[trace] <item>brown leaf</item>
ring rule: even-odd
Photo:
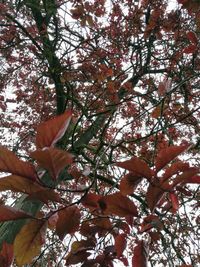
[[[3,205],[0,205],[0,222],[2,222],[12,220],[16,220],[20,219],[31,218],[32,216],[28,214],[23,211],[18,210],[12,207],[7,206]]]
[[[0,254],[0,266],[3,267],[8,267],[12,266],[13,261],[14,259],[13,244],[9,244],[4,241],[2,245],[2,248]]]
[[[165,172],[162,177],[162,181],[165,181],[174,175],[180,172],[188,170],[190,168],[188,163],[185,163],[180,161],[178,162],[173,163],[170,167],[168,167],[165,171]]]
[[[60,239],[61,239],[62,241],[66,234],[73,234],[77,231],[79,227],[80,221],[81,216],[80,211],[77,206],[70,206],[72,207],[67,207],[62,209],[59,211],[58,212],[58,218],[56,226],[56,232]]]
[[[41,248],[45,241],[46,228],[47,224],[46,221],[38,220],[33,220],[25,224],[17,235],[14,242],[14,252],[17,264],[21,267],[25,264],[31,263],[34,257],[40,254]]]
[[[155,161],[156,170],[157,172],[161,170],[163,168],[169,163],[173,160],[179,155],[187,149],[189,147],[186,145],[182,145],[180,146],[172,146],[162,149],[158,154]]]
[[[128,216],[129,215],[134,216],[138,216],[137,208],[135,205],[128,197],[124,196],[119,192],[118,192],[111,195],[108,195],[103,197],[99,200],[99,204],[101,208],[104,213],[105,214],[112,215],[110,214],[116,215],[122,217]]]
[[[125,250],[127,242],[127,235],[123,233],[124,234],[120,234],[115,237],[115,248],[117,255],[117,256],[119,259],[122,255],[124,250]]]
[[[47,147],[50,147],[54,145],[57,141],[61,139],[65,132],[70,122],[72,113],[70,112],[72,111],[66,111],[66,112],[51,119],[45,122],[40,124],[37,129],[36,142],[36,146],[39,150],[40,149]]]
[[[0,146],[0,171],[4,172],[13,173],[11,174],[22,176],[28,178],[32,180],[35,180],[37,176],[35,171],[34,166],[27,162],[25,162],[17,158],[17,157],[14,153],[10,151],[6,148],[2,146]]]
[[[73,162],[73,158],[71,154],[67,153],[68,152],[55,148],[47,148],[49,149],[41,150],[37,150],[31,153],[31,157],[37,160],[37,161],[41,167],[49,171],[50,174],[53,179],[55,180],[57,179],[59,174],[63,169],[65,167]]]
[[[134,157],[132,159],[122,162],[118,162],[116,165],[129,171],[134,173],[139,176],[147,178],[149,180],[151,180],[152,176],[151,170],[145,161],[142,160],[138,158]]]
[[[44,203],[47,204],[48,204],[49,201],[60,203],[62,203],[62,200],[60,194],[59,194],[53,190],[51,189],[44,189],[36,192],[34,192],[30,194],[29,195],[26,199],[26,200],[30,199],[34,199],[39,200]]]
[[[101,198],[101,196],[94,193],[87,193],[89,194],[85,195],[81,202],[86,208],[88,208],[93,211],[94,210],[98,209],[99,208],[99,204],[98,202]]]
[[[134,248],[132,262],[132,267],[147,267],[147,251],[146,247],[144,243],[144,241],[138,241],[137,244],[138,245]]]

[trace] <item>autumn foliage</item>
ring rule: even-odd
[[[134,267],[163,266],[189,267],[198,265],[199,260],[198,229],[200,218],[198,213],[199,201],[200,168],[199,163],[200,135],[200,95],[199,91],[200,63],[200,2],[195,0],[179,0],[175,1],[159,0],[124,0],[118,1],[97,0],[93,1],[63,0],[9,0],[0,2],[0,50],[1,62],[0,85],[0,118],[1,122],[0,157],[0,266],[72,266],[95,267],[130,266]]]

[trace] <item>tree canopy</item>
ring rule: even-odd
[[[0,117],[1,123],[0,172],[0,266],[77,266],[90,267],[122,265],[136,267],[159,266],[169,266],[188,267],[197,266],[199,259],[198,225],[200,221],[198,210],[199,187],[200,181],[199,171],[200,127],[200,53],[200,0],[194,0],[92,0],[1,0],[0,5]]]

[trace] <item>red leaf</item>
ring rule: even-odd
[[[14,192],[21,192],[29,195],[33,197],[38,197],[37,199],[44,201],[46,204],[47,200],[50,200],[60,202],[60,198],[56,192],[53,191],[55,190],[50,189],[46,189],[46,187],[43,187],[38,184],[39,183],[33,182],[33,181],[23,177],[14,175],[11,175],[6,177],[0,178],[0,191],[3,191],[10,190]]]
[[[186,181],[184,182],[189,183],[193,183],[200,184],[200,176],[196,175],[195,175],[190,178],[186,179]]]
[[[101,196],[94,193],[89,193],[85,196],[84,197],[81,202],[85,207],[91,209],[91,210],[95,210],[99,208],[99,204],[98,202],[101,198]]]
[[[61,139],[65,132],[70,122],[72,113],[70,112],[72,111],[68,111],[58,116],[45,122],[40,124],[37,129],[36,142],[36,146],[39,150],[40,149],[47,147],[50,147],[54,145],[57,141]]]
[[[60,150],[56,148],[47,148],[49,149],[41,150],[37,150],[31,153],[31,157],[37,160],[37,161],[41,167],[49,171],[50,174],[53,179],[56,180],[59,174],[63,169],[65,167],[73,162],[73,158],[71,154],[67,153],[66,151]]]
[[[153,186],[150,184],[147,191],[146,198],[146,199],[148,206],[152,212],[153,212],[153,211],[163,196],[165,192],[164,189],[161,188],[156,186]]]
[[[20,219],[31,218],[32,216],[28,214],[23,211],[18,210],[12,207],[7,206],[3,205],[0,205],[0,222],[2,222],[12,220],[16,220]]]
[[[23,160],[18,159],[16,155],[12,152],[10,151],[6,148],[2,146],[0,146],[0,171],[5,172],[12,173],[12,174],[21,176],[35,180],[37,176],[34,168],[30,163],[22,161]]]
[[[145,161],[142,160],[138,158],[134,157],[132,159],[122,162],[118,162],[116,165],[120,167],[130,171],[134,173],[139,176],[147,178],[149,180],[151,180],[152,176],[151,170]]]
[[[2,245],[2,248],[0,254],[0,266],[3,267],[8,267],[12,266],[13,261],[14,259],[13,244],[9,244],[4,241]]]
[[[188,33],[186,34],[188,39],[194,44],[197,45],[198,43],[198,39],[195,33],[191,31],[190,32],[186,32]]]
[[[170,167],[165,170],[165,172],[162,177],[162,181],[166,181],[166,180],[174,175],[179,173],[180,172],[185,171],[189,169],[189,165],[190,164],[186,163],[180,161],[178,162],[173,163]]]
[[[123,177],[120,183],[119,187],[121,194],[127,196],[125,195],[129,195],[132,194],[139,183],[142,179],[140,176],[137,176],[130,172],[131,173],[129,173]]]
[[[162,149],[158,154],[155,161],[156,170],[157,172],[159,171],[169,163],[173,160],[180,154],[185,151],[188,147],[187,145],[183,145],[179,146],[172,146]]]
[[[125,234],[120,234],[116,236],[115,241],[115,248],[117,255],[117,256],[119,259],[122,255],[124,250],[125,250],[127,242],[126,237],[127,239],[127,235]]]
[[[188,54],[192,54],[196,52],[197,50],[197,45],[195,44],[190,44],[190,45],[186,47],[183,49],[183,53]]]
[[[199,169],[194,167],[190,167],[189,169],[184,172],[180,175],[177,176],[174,180],[171,186],[171,188],[172,188],[181,183],[189,183],[187,182],[198,173],[199,173]]]
[[[176,212],[179,208],[179,201],[177,195],[173,193],[170,193],[169,195],[171,200],[173,211]]]
[[[146,247],[144,243],[144,241],[138,241],[137,246],[134,248],[132,262],[132,267],[147,267],[147,257],[148,255]]]
[[[137,208],[135,205],[128,197],[124,196],[119,192],[109,195],[103,197],[99,200],[99,204],[101,208],[105,215],[106,214],[110,215],[113,214],[122,217],[124,217],[129,215],[134,216],[138,216]]]
[[[56,232],[62,241],[66,234],[72,234],[78,230],[80,222],[81,215],[79,210],[76,206],[72,206],[59,210],[58,213],[58,218],[56,226]]]

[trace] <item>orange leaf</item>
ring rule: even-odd
[[[46,221],[37,220],[33,220],[26,224],[25,224],[17,235],[14,242],[14,252],[17,264],[21,267],[22,266],[31,262],[35,256],[39,255],[41,250],[41,246],[45,243],[46,225],[47,225]]]
[[[99,200],[99,204],[104,213],[109,215],[112,214],[122,217],[128,216],[129,215],[134,216],[138,216],[137,208],[135,205],[128,197],[124,196],[119,192],[109,195],[103,197]]]
[[[122,178],[120,183],[119,187],[121,194],[127,196],[125,195],[129,195],[132,194],[139,183],[142,179],[140,176],[137,176],[130,172],[131,173],[129,173]]]
[[[153,213],[153,211],[154,209],[158,203],[161,199],[164,194],[165,193],[163,189],[159,188],[160,187],[153,186],[150,184],[147,191],[146,198],[146,199],[148,206]]]
[[[62,138],[70,122],[72,113],[70,112],[72,111],[66,111],[66,112],[49,120],[45,122],[40,124],[37,129],[36,142],[36,147],[40,149],[53,146],[56,142]]]
[[[79,210],[76,206],[72,206],[60,210],[59,212],[58,210],[58,220],[56,226],[56,232],[62,241],[66,234],[72,234],[78,230],[80,222],[81,215]]]
[[[0,222],[2,222],[12,220],[16,220],[20,219],[31,218],[32,216],[28,214],[23,211],[18,210],[12,207],[7,206],[3,205],[0,205]]]
[[[16,155],[12,152],[10,151],[6,148],[2,146],[0,146],[0,171],[5,172],[6,172],[21,176],[35,180],[37,176],[34,168],[30,163],[22,161],[23,160],[18,159]]]
[[[138,245],[134,248],[132,262],[132,267],[147,267],[147,257],[148,255],[146,247],[144,243],[144,241],[138,241],[137,244]]]
[[[115,248],[117,255],[117,256],[119,259],[122,255],[124,250],[125,250],[127,242],[126,238],[127,238],[126,234],[120,234],[116,236],[115,239]]]
[[[122,162],[118,162],[116,165],[120,167],[130,171],[134,173],[139,176],[147,178],[149,180],[151,180],[152,176],[151,170],[145,161],[142,160],[138,158],[134,157],[132,159]]]
[[[173,160],[180,154],[185,151],[188,147],[189,146],[183,145],[179,146],[172,146],[165,148],[161,150],[160,151],[157,156],[155,162],[156,169],[157,173],[159,171],[169,163]]]
[[[54,180],[56,180],[61,170],[65,167],[73,162],[73,158],[71,154],[70,154],[65,151],[55,148],[47,148],[49,149],[41,150],[37,150],[31,153],[31,157],[37,160],[37,161],[41,167],[49,171],[50,174]]]
[[[0,254],[0,266],[3,267],[8,267],[12,266],[13,261],[14,257],[13,248],[13,244],[9,244],[4,241],[2,245],[2,248]]]

